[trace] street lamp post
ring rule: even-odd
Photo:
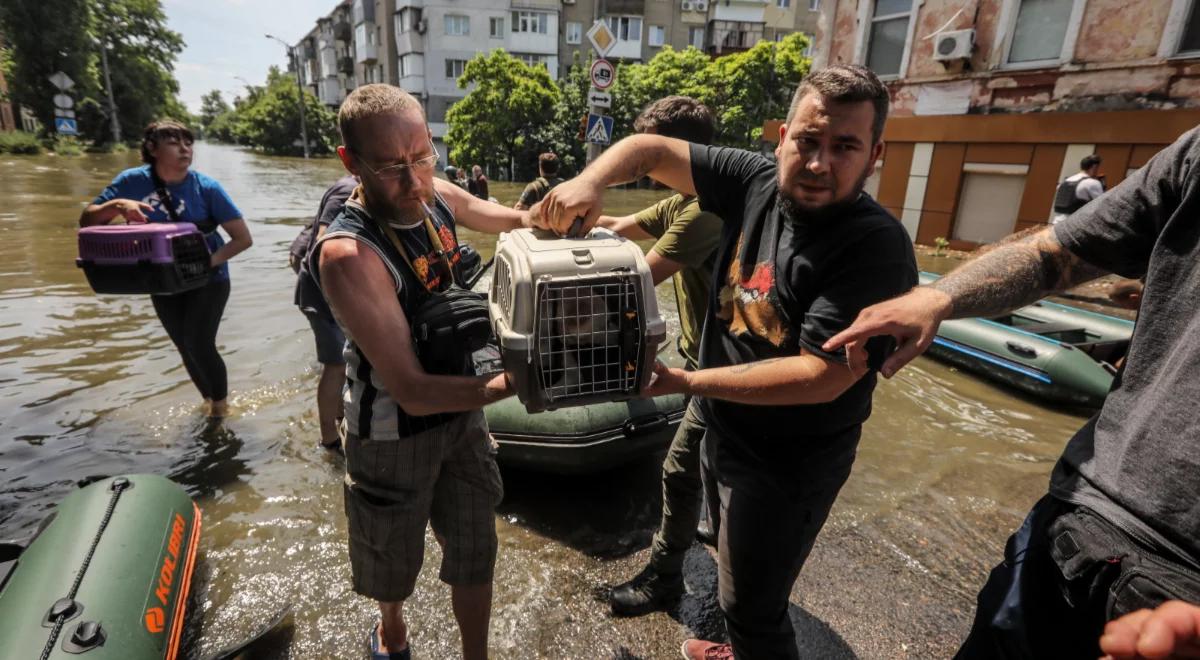
[[[304,96],[304,90],[300,75],[300,63],[294,49],[288,43],[281,39],[267,33],[265,37],[276,41],[283,45],[287,50],[289,56],[289,60],[293,65],[295,72],[298,90],[298,99],[303,147],[303,154],[305,159],[310,158],[309,143],[307,133],[306,122]]]

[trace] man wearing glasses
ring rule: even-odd
[[[379,602],[382,620],[368,635],[373,660],[410,658],[402,604],[413,592],[423,558],[426,525],[430,525],[444,552],[439,577],[451,585],[453,610],[461,632],[464,659],[485,658],[497,543],[493,510],[503,491],[482,407],[513,394],[506,376],[438,375],[425,372],[414,350],[409,321],[422,301],[453,284],[458,258],[455,224],[494,234],[528,225],[528,215],[473,197],[455,184],[434,177],[437,156],[420,102],[398,88],[381,84],[359,86],[341,105],[338,122],[344,144],[337,151],[346,169],[362,181],[312,252],[312,271],[348,339],[345,404],[345,504],[349,522],[349,546],[354,590]]]

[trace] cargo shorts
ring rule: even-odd
[[[381,602],[405,601],[413,592],[423,561],[426,525],[430,525],[444,546],[439,578],[450,585],[480,585],[492,582],[497,550],[494,510],[504,494],[495,458],[496,451],[482,411],[466,413],[427,431],[394,440],[368,440],[348,433],[344,441],[347,469],[344,487],[353,588],[355,592]]]

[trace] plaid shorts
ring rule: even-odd
[[[495,459],[495,449],[482,411],[468,412],[425,432],[393,440],[366,440],[348,433],[344,441],[347,469],[344,491],[346,512],[349,520],[349,547],[354,591],[377,601],[393,602],[406,600],[413,592],[423,560],[426,525],[430,525],[443,542],[443,557],[439,578],[450,585],[488,584],[492,581],[497,550],[494,510],[504,492]]]

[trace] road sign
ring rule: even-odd
[[[600,115],[592,113],[588,117],[588,125],[585,138],[588,143],[605,145],[610,143],[613,129],[613,118],[609,116]]]
[[[72,109],[74,106],[74,102],[72,98],[65,94],[58,94],[53,97],[53,101],[56,108],[66,110]]]
[[[59,117],[55,117],[55,126],[56,132],[62,135],[78,135],[76,120],[71,118]]]
[[[55,111],[55,117],[62,117],[75,119],[75,114],[74,110],[67,110],[56,108]]]
[[[610,94],[606,92],[602,92],[595,90],[590,90],[587,98],[590,106],[601,108],[611,108],[612,98]]]
[[[74,81],[69,76],[63,72],[59,71],[49,77],[50,82],[58,89],[64,91],[71,89],[74,85]]]
[[[617,43],[617,38],[605,21],[597,20],[587,33],[587,36],[597,54],[601,58],[605,57]]]
[[[608,60],[602,59],[597,59],[592,64],[590,71],[590,76],[592,84],[597,90],[604,90],[610,87],[616,81],[616,74],[614,66]]]

